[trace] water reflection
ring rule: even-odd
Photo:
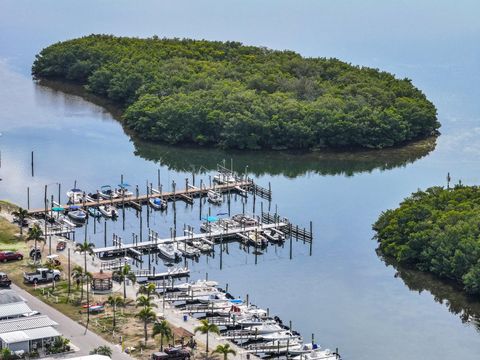
[[[477,331],[480,332],[480,303],[478,299],[467,295],[455,284],[447,281],[440,280],[432,275],[415,269],[402,266],[391,259],[386,258],[380,254],[379,255],[387,266],[391,266],[397,270],[395,277],[401,278],[409,290],[421,293],[424,291],[431,293],[435,301],[446,306],[449,311],[459,317],[463,323],[468,323],[474,326]]]
[[[182,146],[172,146],[142,141],[127,129],[123,129],[131,139],[135,148],[135,155],[150,161],[158,162],[173,171],[198,172],[215,170],[217,164],[225,160],[229,164],[231,158],[235,158],[234,168],[244,170],[256,176],[267,175],[281,175],[293,178],[310,172],[325,175],[341,175],[350,176],[362,172],[370,172],[376,169],[385,170],[408,165],[425,156],[435,149],[436,143],[435,137],[410,143],[404,147],[381,150],[365,150],[352,152],[338,151],[326,151],[306,153],[270,151],[239,151]],[[42,91],[49,89],[53,92],[60,92],[80,96],[86,100],[101,106],[110,112],[118,121],[121,117],[121,112],[114,104],[87,92],[77,85],[60,82],[43,80],[37,85],[43,87]]]

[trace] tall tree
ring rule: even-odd
[[[144,340],[145,346],[147,345],[148,335],[147,329],[148,323],[153,322],[156,318],[156,314],[151,307],[144,307],[134,316],[138,318],[144,323]]]
[[[124,301],[122,297],[118,295],[113,294],[108,297],[107,302],[111,307],[112,305],[113,315],[113,325],[112,323],[113,329],[115,329],[116,325],[116,314],[117,306],[121,306],[124,305]]]
[[[76,286],[78,291],[79,285],[80,283],[81,285],[81,297],[80,301],[83,301],[83,295],[84,291],[83,287],[85,274],[83,269],[80,265],[76,265],[72,270],[72,277],[76,282],[77,286]]]
[[[213,333],[218,334],[220,333],[218,326],[209,322],[208,319],[202,319],[204,320],[200,320],[201,325],[196,327],[195,327],[194,331],[195,333],[200,332],[206,335],[206,354],[208,357],[209,345],[209,333]]]
[[[120,279],[120,280],[123,284],[123,292],[124,300],[126,300],[126,281],[127,279],[135,283],[136,279],[135,275],[132,271],[131,267],[129,264],[125,264],[124,266],[117,270],[113,273],[114,276]]]
[[[229,354],[236,355],[236,351],[229,346],[231,345],[227,343],[223,345],[218,345],[212,353],[220,354],[223,355],[223,360],[227,360]]]
[[[160,336],[160,351],[163,351],[163,347],[164,339],[168,341],[172,336],[173,334],[171,329],[166,320],[161,320],[163,321],[157,322],[153,325],[152,336],[152,338],[159,334]]]
[[[143,294],[149,298],[150,299],[154,296],[152,295],[157,295],[158,297],[158,294],[156,290],[156,285],[153,283],[147,283],[149,284],[141,285],[139,288],[137,295],[139,294]]]
[[[34,224],[28,231],[27,240],[34,240],[34,262],[36,263],[38,262],[37,251],[37,245],[38,241],[42,241],[45,242],[45,239],[41,236],[43,236],[43,232],[39,225],[38,224]]]
[[[12,212],[12,215],[17,218],[19,225],[20,231],[20,235],[23,236],[23,224],[25,219],[28,215],[28,210],[27,210],[20,207],[18,209]]]

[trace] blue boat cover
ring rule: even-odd
[[[76,205],[71,205],[73,206],[69,206],[69,210],[79,210],[80,208],[80,206]]]

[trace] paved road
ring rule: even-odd
[[[85,328],[79,324],[27,292],[12,283],[12,289],[16,291],[21,296],[26,299],[30,308],[48,316],[59,324],[58,331],[62,333],[64,337],[70,339],[71,343],[81,350],[68,357],[83,355],[87,355],[92,349],[102,345],[106,345],[112,348],[113,352],[112,359],[127,360],[132,360],[132,358],[126,354],[121,352],[121,347],[117,345],[114,345],[104,340],[104,339],[90,331],[85,332]]]

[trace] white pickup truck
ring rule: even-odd
[[[47,268],[37,268],[36,272],[24,273],[24,282],[36,284],[37,283],[44,282],[59,281],[60,279],[61,272],[60,271],[55,269],[51,270]]]

